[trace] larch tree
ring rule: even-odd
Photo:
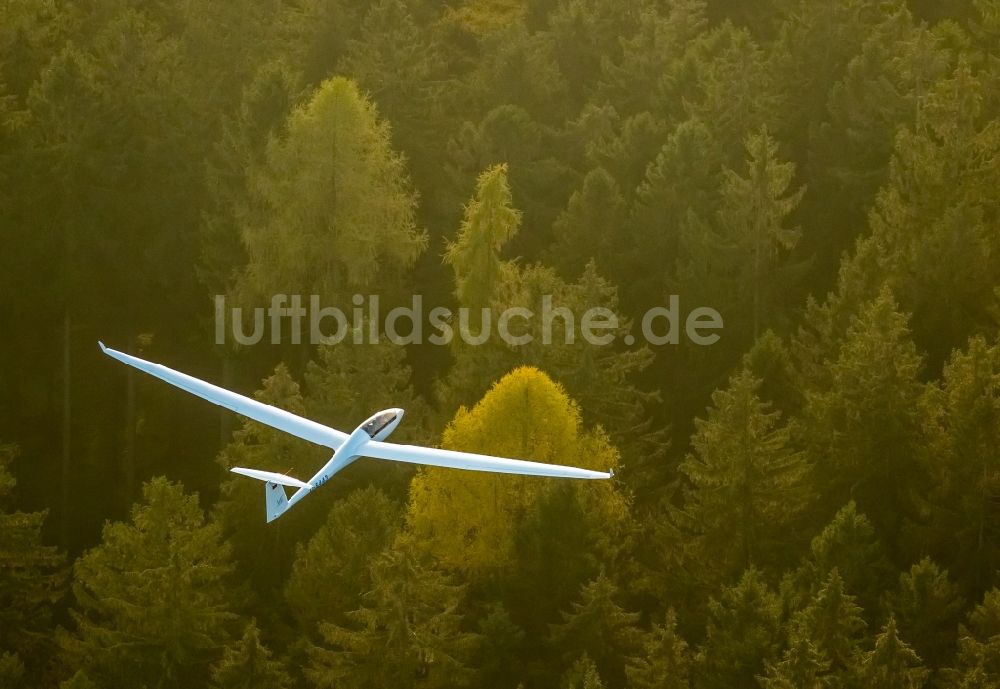
[[[508,572],[515,562],[518,532],[546,495],[558,488],[558,482],[541,482],[531,477],[475,472],[458,472],[426,466],[411,482],[407,519],[408,529],[446,568],[463,572],[472,579]],[[579,409],[561,387],[536,368],[521,367],[502,377],[473,409],[461,408],[444,432],[442,445],[447,448],[604,470],[617,465],[617,453],[601,431],[589,432],[582,428]],[[621,527],[627,511],[625,499],[611,483],[600,482],[583,490],[575,484],[572,500],[599,525],[592,537],[598,542]],[[460,523],[454,519],[455,513],[464,515]]]
[[[507,164],[497,164],[482,172],[477,181],[475,194],[465,208],[464,216],[455,241],[449,244],[445,254],[445,262],[453,269],[455,281],[455,295],[461,305],[473,311],[478,325],[480,309],[489,306],[497,289],[514,265],[500,258],[502,249],[518,233],[522,214],[513,206],[510,187],[507,178]]]
[[[416,196],[410,185],[403,158],[391,148],[389,125],[379,118],[375,106],[360,93],[356,84],[345,77],[334,77],[323,82],[305,103],[293,110],[280,134],[268,143],[265,165],[251,184],[260,198],[260,213],[248,220],[242,232],[249,259],[241,283],[245,295],[280,293],[317,294],[332,302],[344,304],[350,292],[377,286],[386,290],[400,283],[403,275],[427,244],[426,234],[415,225]]]

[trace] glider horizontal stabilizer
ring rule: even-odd
[[[308,489],[313,489],[312,485],[286,475],[278,473],[239,467],[233,467],[229,471],[242,475],[256,479],[286,486]]]

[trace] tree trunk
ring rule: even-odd
[[[68,548],[71,528],[70,501],[70,488],[72,476],[71,466],[72,456],[71,448],[72,436],[71,371],[71,328],[72,322],[69,306],[64,310],[63,349],[62,363],[63,369],[62,432],[62,450],[60,480],[60,545],[64,550]]]
[[[130,509],[133,501],[134,491],[136,456],[136,384],[134,367],[128,365],[127,372],[126,415],[123,460],[123,500],[126,511]],[[130,337],[128,348],[128,354],[135,354],[135,337]]]

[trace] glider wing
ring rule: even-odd
[[[574,467],[541,463],[517,459],[512,459],[441,449],[391,443],[371,440],[357,450],[360,455],[378,459],[479,471],[540,476],[585,479],[607,479],[612,477],[612,473],[596,471]]]
[[[99,343],[102,350],[107,355],[208,401],[254,420],[314,443],[335,450],[342,445],[347,438],[347,434],[288,412],[216,386],[163,366],[106,347],[103,343]]]

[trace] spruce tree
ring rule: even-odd
[[[222,539],[220,526],[207,523],[195,495],[186,494],[181,485],[157,477],[143,486],[143,502],[133,507],[130,522],[106,522],[101,543],[78,559],[74,567],[73,593],[77,604],[71,612],[74,630],[59,637],[68,661],[106,687],[133,687],[144,683],[164,687],[186,687],[206,675],[209,665],[229,639],[234,624],[231,549]]]
[[[211,672],[213,689],[285,689],[291,685],[291,679],[281,661],[272,658],[272,652],[261,643],[260,632],[255,621],[251,620],[245,629],[241,639],[225,649],[222,657],[213,667]]]
[[[789,429],[778,425],[780,414],[756,397],[760,382],[745,370],[731,377],[728,388],[713,393],[713,405],[706,419],[698,419],[692,442],[694,452],[680,465],[691,486],[686,490],[683,507],[673,513],[679,526],[690,533],[694,556],[709,577],[729,577],[753,564],[764,565],[774,563],[789,536],[788,529],[793,526],[806,498],[805,478],[809,469],[802,455],[791,447]]]

